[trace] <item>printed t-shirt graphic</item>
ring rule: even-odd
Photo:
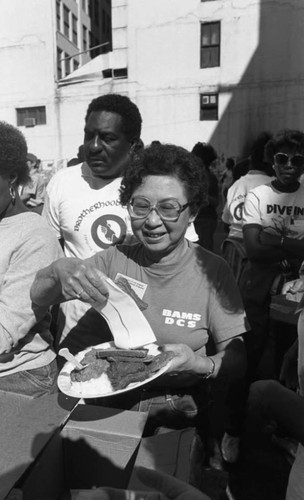
[[[292,238],[301,239],[304,235],[304,186],[300,185],[298,190],[293,193],[283,193],[276,190],[271,184],[267,184],[258,187],[249,192],[246,198],[243,215],[243,225],[256,224],[262,226],[268,231],[272,233],[284,235]]]
[[[53,177],[47,187],[47,195],[45,207],[43,214],[56,233],[58,238],[63,238],[65,242],[65,254],[69,257],[85,258],[114,244],[121,243],[127,236],[132,235],[129,217],[126,208],[121,206],[119,200],[119,190],[121,182],[121,178],[114,179],[96,190],[92,188],[93,181],[87,166],[83,164],[62,170]]]

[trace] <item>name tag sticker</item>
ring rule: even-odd
[[[120,277],[122,277],[127,280],[129,284],[134,291],[140,299],[143,299],[143,297],[147,287],[147,284],[146,284],[128,276],[124,275],[121,273],[117,273],[116,276],[115,280]]]

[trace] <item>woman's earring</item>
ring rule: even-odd
[[[16,197],[16,192],[14,186],[11,185],[9,188],[9,191],[11,199],[12,205],[15,205]]]

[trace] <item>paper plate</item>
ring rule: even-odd
[[[109,380],[106,374],[102,374],[99,378],[90,380],[83,382],[72,382],[70,376],[71,371],[76,367],[70,362],[66,362],[59,374],[57,381],[58,386],[61,392],[71,397],[88,399],[89,398],[93,398],[115,396],[119,394],[133,390],[152,381],[160,376],[167,371],[172,361],[169,361],[166,365],[149,377],[139,382],[130,383],[125,389],[115,390],[111,388]],[[114,347],[114,342],[107,342],[86,349],[76,354],[77,360],[81,361],[86,353],[90,351],[92,348],[101,349],[106,349]],[[142,347],[148,349],[148,354],[154,356],[158,355],[160,352],[159,347],[155,344],[150,344]]]

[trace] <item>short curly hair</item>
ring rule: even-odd
[[[0,175],[4,178],[8,178],[16,174],[16,180],[15,185],[22,185],[27,183],[30,181],[29,170],[27,163],[27,144],[24,136],[19,129],[3,121],[0,121]]]
[[[273,164],[274,155],[279,152],[282,147],[289,147],[297,152],[297,153],[304,154],[304,133],[298,130],[284,129],[276,134],[273,138],[268,141],[265,147],[265,160],[270,163]]]
[[[107,94],[98,97],[92,100],[87,109],[85,120],[86,124],[90,113],[98,111],[105,111],[115,113],[121,116],[123,131],[128,140],[139,139],[141,134],[142,117],[137,106],[126,96],[118,94]]]
[[[120,190],[120,202],[125,207],[130,201],[134,192],[142,183],[145,177],[152,175],[167,176],[171,176],[177,178],[184,186],[190,206],[190,211],[191,215],[195,215],[201,205],[207,204],[207,198],[208,182],[205,170],[198,159],[188,151],[181,147],[169,144],[152,144],[134,156],[126,170],[123,177]]]

